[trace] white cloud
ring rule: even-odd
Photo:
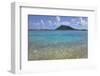
[[[63,25],[70,25],[71,23],[67,21],[65,21],[60,23]]]
[[[71,21],[72,25],[76,25],[87,26],[87,22],[84,18],[80,17],[80,18],[77,19],[79,20],[73,19]]]
[[[84,29],[85,29],[89,26],[87,26],[88,24],[87,20],[84,18],[80,17],[76,19],[72,18],[74,19],[71,19],[71,24],[70,25],[75,28]]]
[[[75,25],[75,24],[80,23],[79,20],[73,19],[71,19],[71,23]]]
[[[56,17],[56,18],[59,23],[60,21],[61,20],[59,16]]]
[[[43,22],[42,18],[40,22],[42,22],[40,23],[44,25],[44,21]]]
[[[87,26],[87,24],[88,24],[86,20],[82,18],[78,18],[80,19],[80,24],[83,26]]]
[[[52,25],[52,21],[50,20],[48,20],[49,25]]]
[[[57,28],[58,27],[60,26],[60,22],[61,20],[59,16],[56,16],[56,20],[57,20],[55,24],[56,24]]]

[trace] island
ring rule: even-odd
[[[87,31],[87,29],[77,29],[70,26],[65,25],[61,25],[55,29],[27,29],[30,31],[50,31],[63,30],[68,30],[75,31],[73,30],[80,31]]]
[[[58,30],[78,30],[73,28],[70,26],[62,25],[57,28],[55,29]]]
[[[62,25],[55,29],[56,30],[71,30],[84,31],[88,31],[85,29],[77,29],[70,26],[64,25]]]

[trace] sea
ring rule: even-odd
[[[68,31],[61,30],[63,31],[59,30],[56,30],[58,31],[28,31],[28,49],[30,52],[28,53],[31,53],[33,51],[45,51],[43,50],[48,51],[56,51],[62,48],[62,50],[69,49],[70,49],[71,47],[72,51],[76,51],[75,49],[78,47],[85,45],[86,47],[88,43],[88,31],[73,31],[75,30],[70,31],[66,30]],[[50,49],[52,50],[49,50]]]

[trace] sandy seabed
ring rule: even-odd
[[[28,47],[28,59],[29,61],[36,60],[49,60],[64,59],[75,59],[88,58],[88,50],[87,45],[83,44],[82,45],[70,47],[69,48],[64,46],[63,48],[63,46],[55,47],[56,46],[52,47],[45,47],[39,48],[35,46],[32,47],[32,45],[29,49]]]

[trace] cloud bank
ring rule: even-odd
[[[86,17],[76,17],[72,16],[74,17],[70,16],[72,17],[68,16],[35,16],[31,15],[33,16],[29,16],[29,20],[28,21],[29,25],[29,29],[55,29],[60,26],[62,25],[69,26],[79,29],[87,29],[88,25],[88,18]]]

